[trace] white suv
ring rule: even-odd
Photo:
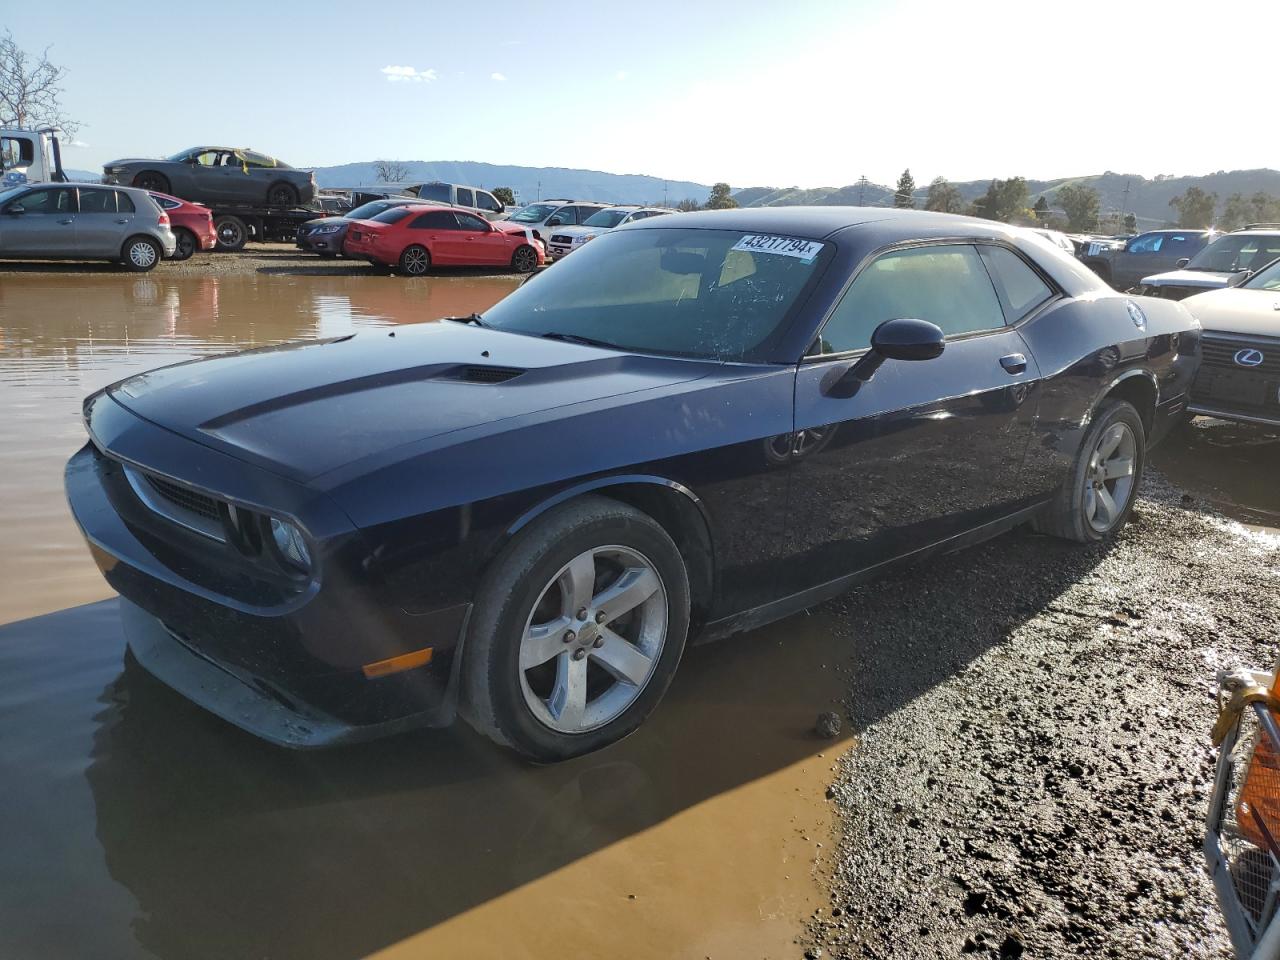
[[[630,222],[675,212],[669,209],[632,206],[617,206],[601,210],[589,218],[579,226],[559,228],[553,231],[547,244],[547,257],[561,258],[571,252],[601,233]]]
[[[600,202],[553,199],[533,203],[527,205],[507,218],[511,222],[520,224],[534,231],[535,238],[543,240],[545,246],[548,233],[556,228],[575,226],[583,223],[593,215],[611,205]]]

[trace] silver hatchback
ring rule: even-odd
[[[121,187],[63,183],[23,184],[0,192],[0,259],[27,259],[109,260],[122,263],[128,270],[144,272],[153,268],[160,260],[174,255],[175,243],[168,216],[143,190]]]

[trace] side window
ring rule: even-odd
[[[15,204],[21,205],[28,215],[53,215],[69,213],[73,212],[75,208],[71,190],[62,188],[55,188],[32,191],[17,198],[9,204],[10,208]]]
[[[458,224],[453,213],[446,211],[434,211],[421,214],[409,225],[410,229],[420,229],[437,231],[442,230],[458,230]]]
[[[578,224],[580,221],[577,216],[577,209],[570,206],[563,206],[552,215],[552,219],[559,219],[560,225],[564,226]]]
[[[995,246],[982,246],[982,251],[996,285],[1008,323],[1016,323],[1036,308],[1054,296],[1054,290],[1019,256],[1006,248]]]
[[[430,200],[444,202],[451,202],[451,189],[448,184],[440,183],[429,183],[421,185],[418,191],[418,198],[425,200]]]
[[[127,194],[116,191],[117,208],[120,213],[136,213],[136,208],[132,198]]]
[[[458,187],[456,190],[457,199],[456,201],[459,205],[464,206],[471,207],[475,205],[473,190],[466,188]]]
[[[218,152],[214,151],[206,151],[195,156],[195,161],[198,165],[211,167],[217,166],[220,160],[220,156]]]
[[[1132,254],[1147,254],[1159,252],[1166,236],[1162,234],[1149,234],[1135,238],[1130,244],[1128,252]]]
[[[34,161],[35,154],[33,141],[25,138],[0,138],[0,170],[10,170],[16,167],[29,167]]]
[[[502,207],[498,202],[495,197],[488,193],[483,191],[477,191],[476,196],[476,206],[481,209],[487,210],[494,213],[502,212]]]
[[[486,221],[474,215],[465,213],[456,214],[461,229],[465,231],[484,232],[488,232],[488,226]]]
[[[903,318],[922,319],[936,324],[949,336],[1001,327],[1005,324],[1003,312],[991,279],[976,248],[967,244],[948,244],[912,248],[885,254],[871,263],[858,275],[823,328],[815,352],[825,354],[868,348],[875,329],[887,320]]]
[[[80,189],[80,212],[87,214],[116,213],[115,196],[115,191],[97,189]]]

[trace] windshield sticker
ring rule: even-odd
[[[746,235],[733,246],[731,250],[779,255],[796,258],[808,263],[813,261],[824,246],[819,242],[788,237],[765,235]]]

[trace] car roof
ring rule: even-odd
[[[810,239],[824,239],[840,231],[872,223],[900,227],[905,231],[949,231],[958,236],[1005,237],[1011,228],[998,222],[951,214],[877,207],[817,206],[788,206],[784,207],[744,208],[682,213],[680,219],[680,227],[770,232]],[[655,217],[628,225],[628,229],[669,228]]]

